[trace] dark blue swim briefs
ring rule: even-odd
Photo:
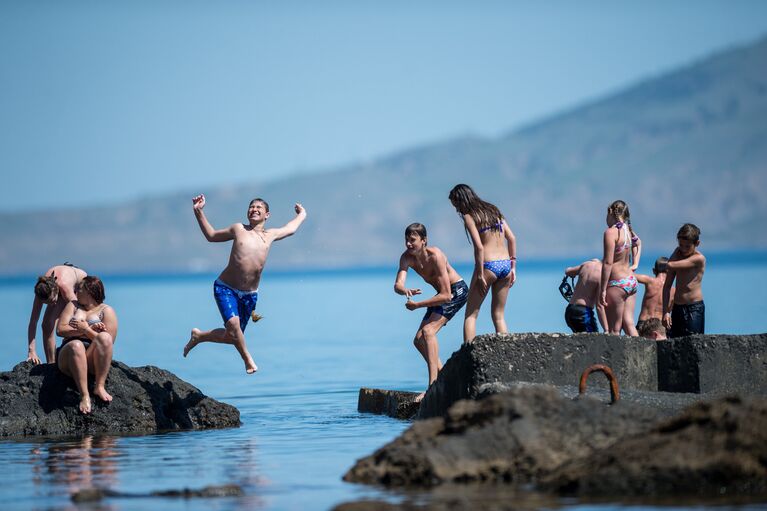
[[[241,291],[228,286],[219,279],[214,282],[214,297],[220,312],[222,318],[225,324],[232,316],[238,316],[240,321],[240,327],[243,333],[251,316],[251,313],[255,310],[258,296],[257,291]]]
[[[427,320],[432,313],[435,313],[443,316],[449,321],[466,303],[468,296],[468,285],[462,280],[461,280],[451,285],[452,298],[450,302],[436,306],[428,307],[423,319],[423,321]]]

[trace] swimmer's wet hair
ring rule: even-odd
[[[103,303],[105,298],[105,293],[103,283],[97,276],[87,276],[77,285],[77,289],[81,289],[85,291],[99,304]]]
[[[270,210],[269,209],[269,205],[264,199],[260,198],[255,198],[250,201],[249,206],[253,204],[255,202],[260,202],[264,204],[267,214]]]
[[[665,273],[667,270],[667,266],[669,259],[666,257],[659,257],[656,261],[653,270],[654,274],[656,275],[660,273]]]
[[[55,273],[50,276],[39,276],[34,288],[34,292],[37,297],[44,302],[47,301],[58,294],[58,286],[56,280]]]
[[[679,230],[677,234],[677,239],[688,241],[694,243],[698,242],[700,235],[701,231],[696,225],[689,223],[685,223]]]
[[[649,338],[653,332],[656,332],[665,334],[666,330],[662,323],[660,319],[655,318],[651,318],[643,322],[638,330],[639,337]]]
[[[416,234],[422,239],[426,240],[427,236],[427,232],[426,228],[423,224],[419,223],[412,223],[406,227],[405,232],[405,238],[412,234]]]

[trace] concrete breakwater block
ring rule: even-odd
[[[358,402],[358,411],[362,413],[371,413],[388,416],[400,419],[408,419],[413,418],[416,414],[420,405],[416,399],[419,394],[414,392],[366,388],[360,388]]]

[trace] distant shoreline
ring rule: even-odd
[[[381,265],[346,267],[324,267],[309,268],[298,271],[278,266],[265,268],[265,279],[294,278],[298,276],[306,278],[335,276],[339,277],[384,274],[394,274],[396,270],[396,260],[389,265]],[[182,272],[164,271],[135,273],[127,272],[93,272],[106,280],[115,281],[139,281],[162,280],[176,281],[189,280],[214,280],[221,270],[211,272]],[[767,264],[767,250],[755,250],[757,251],[704,252],[709,266],[713,265],[720,266],[755,265]],[[520,271],[546,271],[569,266],[600,255],[594,254],[579,256],[551,258],[540,258],[528,260],[521,258],[519,262]],[[0,285],[31,285],[38,276],[33,274],[22,274],[18,275],[0,275]],[[656,258],[666,254],[644,253],[641,259],[639,273],[649,273]],[[462,275],[470,275],[474,264],[470,262],[461,262],[452,265]]]

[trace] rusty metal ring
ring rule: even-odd
[[[607,378],[610,385],[611,397],[611,405],[620,399],[620,396],[617,379],[612,371],[608,366],[600,364],[596,364],[587,368],[581,375],[579,385],[579,395],[583,395],[586,391],[588,377],[593,372],[602,372]]]

